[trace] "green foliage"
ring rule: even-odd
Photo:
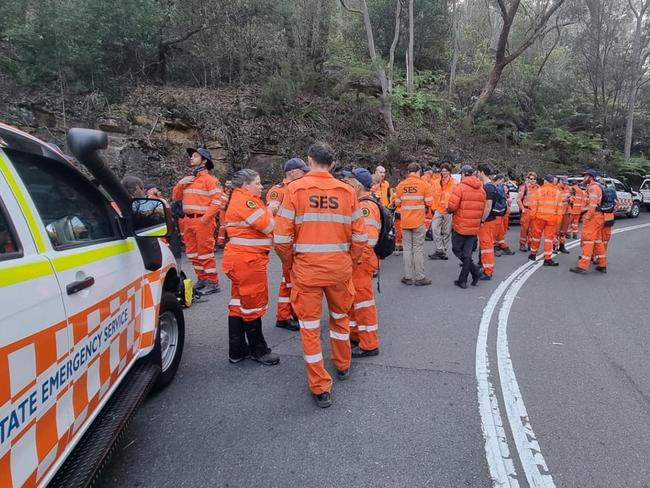
[[[627,178],[633,180],[638,180],[650,174],[650,160],[643,157],[637,157],[627,160],[619,159],[614,161],[616,172],[620,177]]]
[[[297,95],[298,90],[296,85],[290,78],[281,76],[273,76],[264,84],[258,97],[257,103],[257,107],[260,112],[267,115],[274,114],[283,114],[289,107]]]
[[[552,150],[555,155],[555,159],[562,164],[577,164],[592,160],[594,153],[603,149],[605,143],[603,139],[590,133],[582,132],[572,133],[562,128],[540,125],[532,132],[529,142],[536,143],[541,147]]]

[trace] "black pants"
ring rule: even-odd
[[[261,318],[248,322],[239,317],[228,316],[229,336],[229,355],[231,359],[240,359],[252,354],[255,357],[260,357],[269,352],[268,347],[262,332],[262,323]]]
[[[480,272],[478,266],[473,263],[472,256],[477,247],[477,235],[461,235],[454,231],[453,230],[451,239],[452,245],[452,253],[461,261],[462,266],[458,281],[462,283],[466,283],[470,272],[474,278],[478,277]]]

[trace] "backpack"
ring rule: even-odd
[[[496,185],[490,184],[495,188],[496,194],[495,200],[493,201],[492,208],[492,214],[496,216],[500,216],[505,215],[507,208],[507,202],[504,189],[502,185]]]
[[[604,185],[600,184],[602,192],[602,199],[600,204],[597,209],[601,212],[606,213],[612,213],[615,211],[617,200],[618,199],[616,190],[613,185]]]
[[[177,299],[183,308],[188,308],[193,304],[195,292],[193,288],[193,283],[191,279],[187,278],[186,274],[181,270],[179,280],[177,294]]]
[[[393,227],[393,219],[389,210],[373,195],[359,199],[362,201],[371,201],[377,205],[379,209],[381,218],[381,227],[377,242],[374,247],[375,254],[382,260],[389,256],[394,252],[395,246],[395,237]]]

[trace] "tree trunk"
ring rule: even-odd
[[[453,52],[450,72],[449,85],[449,97],[453,97],[456,79],[456,72],[460,48],[460,25],[458,8],[457,4],[457,0],[452,0],[453,24]]]
[[[470,121],[473,122],[478,114],[479,114],[487,103],[491,98],[497,86],[504,69],[506,65],[499,64],[495,64],[489,78],[485,84],[478,99],[476,101],[470,113]]]
[[[641,36],[644,20],[646,10],[650,7],[650,0],[643,1],[638,12],[634,9],[631,0],[627,1],[633,11],[636,21],[633,43],[633,52],[632,71],[630,79],[630,89],[628,103],[626,126],[624,149],[624,159],[629,160],[631,156],[634,120],[634,112],[638,90],[639,74],[641,70]]]
[[[414,92],[414,0],[409,0],[409,42],[408,53],[407,76],[407,92],[411,94]]]

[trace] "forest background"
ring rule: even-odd
[[[312,140],[326,140],[336,148],[342,165],[386,165],[393,180],[408,161],[461,163],[487,161],[516,179],[527,169],[571,175],[591,165],[636,183],[650,168],[650,0],[5,0],[0,26],[0,119],[65,147],[65,131],[72,126],[98,127],[109,132],[111,147],[106,156],[120,176],[128,172],[168,188],[186,172],[184,147],[203,143],[213,152],[221,178],[244,166],[260,170],[267,184],[280,179],[282,162],[292,156],[303,156]]]

